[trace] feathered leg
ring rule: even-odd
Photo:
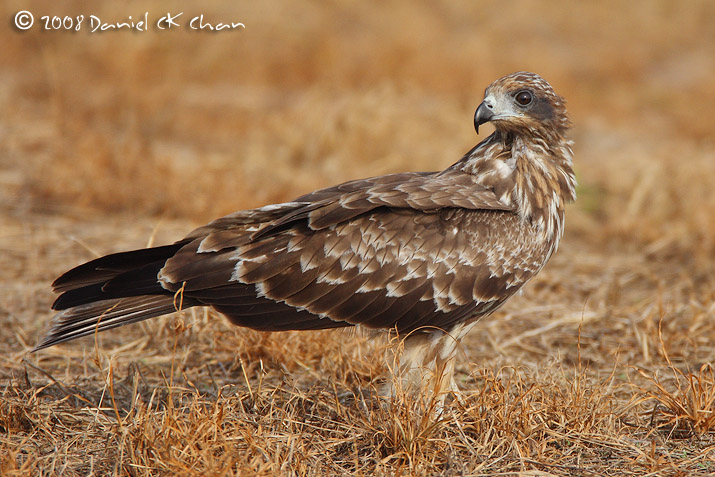
[[[436,399],[438,407],[442,407],[445,399],[451,391],[459,399],[459,390],[454,378],[454,366],[460,340],[474,324],[469,324],[456,327],[449,333],[437,330],[428,332],[414,333],[403,339],[397,353],[393,368],[395,376],[394,381],[386,383],[382,391],[383,395],[391,396],[403,393],[414,396],[421,396],[427,400]]]

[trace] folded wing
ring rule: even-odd
[[[544,251],[517,235],[526,233],[525,224],[489,190],[475,184],[470,175],[450,170],[444,173],[405,173],[354,181],[299,197],[295,201],[232,214],[198,229],[174,245],[105,256],[71,270],[54,282],[55,289],[62,292],[53,308],[60,310],[53,329],[41,347],[173,311],[178,296],[184,307],[207,305],[228,316],[235,324],[261,330],[313,329],[360,325],[375,328],[395,328],[404,333],[423,327],[447,328],[467,318],[492,311],[523,284],[542,264]]]

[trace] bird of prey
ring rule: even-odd
[[[475,128],[490,121],[496,130],[448,168],[439,172],[407,172],[351,181],[304,195],[292,201],[234,213],[195,230],[183,239],[169,245],[111,254],[88,262],[63,274],[52,285],[60,294],[52,306],[58,311],[51,330],[35,350],[98,332],[176,311],[180,307],[208,306],[227,317],[235,325],[263,331],[298,330],[357,327],[397,334],[405,346],[397,369],[408,386],[429,376],[431,392],[442,393],[454,388],[453,367],[458,342],[479,318],[491,314],[541,269],[556,250],[564,230],[564,205],[575,199],[575,178],[572,166],[572,142],[565,136],[570,125],[563,99],[537,74],[519,71],[496,80],[487,89],[474,117]]]

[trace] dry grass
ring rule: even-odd
[[[245,22],[245,32],[202,34],[187,31],[95,34],[0,30],[0,198],[4,205],[0,222],[0,341],[6,351],[0,357],[0,475],[374,474],[379,475],[704,475],[715,473],[715,191],[715,84],[715,6],[706,0],[679,4],[657,1],[556,4],[548,2],[384,2],[379,4],[262,2],[212,3],[184,14]],[[49,282],[63,270],[98,254],[173,240],[216,215],[279,200],[347,179],[402,170],[435,170],[456,161],[476,140],[469,121],[486,85],[494,78],[522,68],[542,73],[568,100],[575,127],[579,201],[567,211],[567,231],[558,254],[525,291],[466,337],[457,374],[465,396],[429,413],[431,404],[399,396],[388,403],[375,399],[374,389],[386,376],[390,347],[340,332],[262,334],[233,328],[209,312],[184,312],[27,356],[51,318]],[[36,14],[95,14],[108,19],[181,10],[156,0],[87,8],[82,2],[7,2],[0,7],[4,19],[25,8]]]

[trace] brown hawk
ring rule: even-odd
[[[436,392],[455,387],[452,374],[457,344],[478,319],[493,312],[540,270],[556,250],[564,228],[564,205],[576,198],[571,143],[565,135],[570,126],[564,102],[544,79],[534,73],[518,72],[492,82],[474,116],[475,128],[490,121],[496,131],[469,151],[462,159],[441,172],[408,172],[352,181],[307,194],[289,202],[234,213],[209,223],[174,244],[108,255],[78,266],[58,278],[52,286],[60,294],[52,308],[58,311],[51,331],[35,350],[90,334],[176,311],[178,293],[183,308],[206,305],[227,316],[233,324],[261,331],[300,330],[353,327],[394,332],[405,339],[400,369],[411,384],[428,370],[437,381]]]

